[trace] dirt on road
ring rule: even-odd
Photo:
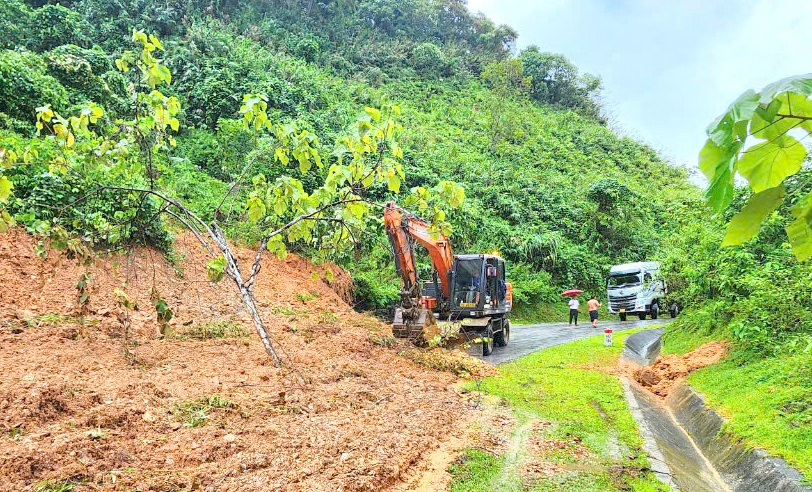
[[[177,252],[182,259],[172,266],[155,250],[141,249],[130,255],[100,259],[93,268],[88,313],[80,318],[77,308],[77,280],[87,270],[53,251],[45,262],[33,254],[34,238],[14,229],[0,239],[0,490],[27,490],[44,482],[74,485],[74,490],[217,490],[354,491],[380,490],[400,484],[412,466],[438,446],[456,419],[470,411],[453,388],[457,376],[434,370],[397,355],[404,348],[390,338],[388,325],[353,311],[337,292],[346,295],[350,276],[338,269],[331,285],[319,278],[324,269],[292,254],[284,261],[266,258],[255,291],[262,314],[286,364],[282,369],[272,366],[229,279],[213,285],[206,278],[204,253],[191,236],[178,237]],[[153,286],[174,312],[172,337],[159,339],[156,311],[149,292]],[[122,288],[136,304],[126,337],[113,290]],[[241,261],[249,262],[250,250],[239,250]],[[433,351],[432,359],[444,357],[442,352]]]

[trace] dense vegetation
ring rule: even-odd
[[[404,188],[433,187],[445,179],[460,182],[468,192],[463,208],[446,218],[453,227],[456,252],[499,250],[509,261],[519,315],[532,318],[539,305],[556,301],[559,288],[576,286],[601,295],[606,271],[611,264],[650,258],[680,225],[680,211],[699,204],[698,192],[686,181],[686,173],[663,162],[653,150],[606,128],[599,104],[600,79],[580,72],[564,58],[533,47],[514,54],[515,31],[470,12],[460,0],[377,0],[345,2],[187,0],[171,2],[149,0],[52,2],[13,0],[0,5],[0,26],[6,34],[0,42],[0,145],[19,154],[32,141],[43,149],[30,164],[7,171],[15,186],[7,211],[33,231],[44,222],[58,222],[97,247],[118,247],[138,241],[170,249],[169,227],[152,221],[158,204],[111,195],[88,200],[79,199],[98,184],[98,176],[55,173],[47,164],[48,147],[35,137],[35,109],[47,103],[57,112],[71,114],[92,100],[106,110],[100,126],[130,115],[129,80],[113,63],[129,47],[133,28],[160,35],[165,49],[161,54],[173,77],[166,95],[177,97],[182,108],[176,146],[168,150],[168,165],[157,164],[156,178],[203,217],[211,218],[220,197],[249,161],[274,149],[273,135],[258,137],[243,127],[238,115],[242,94],[266,94],[270,121],[291,123],[331,143],[368,106],[379,106],[388,98],[401,106]],[[360,308],[384,308],[396,300],[397,281],[379,224],[373,223],[354,250],[337,253],[333,258],[354,272]],[[260,232],[238,219],[247,211],[237,206],[223,220],[230,235],[244,242],[257,241]],[[294,165],[271,161],[258,171],[269,181],[297,172]],[[324,174],[301,177],[306,190],[315,190]],[[383,201],[394,195],[383,187],[376,198]],[[309,255],[306,246],[292,246]]]
[[[809,131],[811,86],[797,81],[770,89],[777,104],[746,93],[712,126],[700,166],[710,179],[710,208],[684,170],[667,164],[649,147],[613,132],[600,105],[600,78],[581,72],[564,57],[535,46],[515,52],[516,31],[469,11],[464,0],[372,0],[321,2],[290,0],[4,0],[0,8],[0,230],[15,222],[44,237],[56,229],[71,232],[71,237],[50,237],[78,254],[90,247],[105,251],[149,243],[172,256],[172,233],[181,224],[161,219],[162,201],[110,187],[152,185],[184,203],[203,220],[217,219],[232,240],[256,244],[264,235],[259,219],[267,213],[269,183],[295,176],[289,211],[321,193],[330,178],[330,167],[302,165],[302,148],[338,163],[344,154],[328,147],[359,121],[372,122],[378,108],[399,108],[398,122],[403,126],[393,158],[374,186],[360,186],[377,202],[457,182],[467,190],[463,206],[445,217],[427,209],[438,222],[451,227],[455,252],[499,252],[508,260],[519,319],[540,319],[558,301],[561,288],[577,287],[602,296],[607,269],[614,263],[661,258],[674,299],[688,309],[669,329],[671,339],[687,345],[722,337],[734,341],[733,357],[726,364],[724,378],[745,383],[759,367],[759,379],[780,386],[808,373],[812,339],[812,267],[797,260],[812,254],[811,184],[806,150],[788,133],[797,126]],[[385,309],[397,301],[398,283],[381,225],[375,217],[359,213],[351,248],[328,248],[330,257],[353,272],[360,309]],[[163,41],[160,106],[172,116],[126,149],[112,147],[99,154],[102,142],[131,137],[123,130],[148,99],[133,98],[134,93],[149,95],[149,87],[118,64],[133,48],[133,30],[156,35]],[[809,429],[810,396],[793,392],[776,396],[769,409],[789,415],[780,425]],[[79,139],[43,126],[55,114],[75,117]],[[320,242],[292,240],[283,247],[315,258],[325,251]],[[270,128],[246,128],[244,107],[260,105]],[[110,156],[144,172],[119,173],[99,163]],[[232,184],[242,176],[242,183],[226,211],[217,209]],[[779,155],[781,164],[763,172],[754,160]],[[783,114],[783,93],[801,115]],[[298,157],[277,157],[279,147],[298,149]],[[746,139],[768,139],[748,155]],[[737,168],[752,187],[736,187]],[[293,231],[310,238],[319,230]],[[702,387],[713,401],[713,383]],[[256,114],[251,108],[248,121],[256,127]]]

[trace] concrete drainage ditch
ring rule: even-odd
[[[656,475],[674,489],[686,492],[812,492],[809,488],[800,483],[801,475],[782,460],[770,457],[764,451],[748,449],[733,441],[721,431],[724,421],[716,412],[706,406],[703,398],[686,384],[676,387],[664,401],[632,382],[623,379],[623,385],[629,406],[640,427],[644,442],[644,446]],[[638,365],[650,365],[656,358],[661,348],[662,330],[649,330],[627,336],[623,358]]]

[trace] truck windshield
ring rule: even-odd
[[[610,275],[609,280],[609,287],[618,287],[627,286],[641,284],[640,275],[641,272],[629,272],[631,273],[614,274]]]
[[[473,307],[479,305],[482,280],[482,259],[471,259],[469,260],[458,260],[456,266],[454,284],[454,290],[455,304],[460,307]]]

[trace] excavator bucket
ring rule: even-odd
[[[393,327],[393,335],[398,338],[407,338],[418,344],[425,344],[439,333],[436,320],[431,310],[424,308],[405,309],[401,308],[397,308],[395,312]]]

